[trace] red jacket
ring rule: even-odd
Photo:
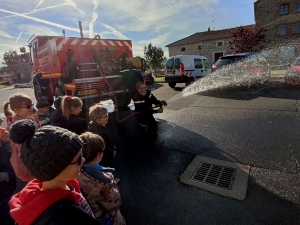
[[[80,192],[80,187],[77,181],[75,180],[68,181],[68,184],[75,188],[75,190],[64,190],[60,189],[54,190],[48,190],[42,191],[42,182],[35,179],[27,184],[22,190],[22,191],[13,196],[9,202],[11,210],[10,213],[12,217],[17,223],[19,225],[28,225],[34,223],[40,216],[43,213],[52,205],[62,199],[70,200],[75,203],[77,203],[73,205],[80,205],[79,199],[83,197]],[[87,219],[96,220],[83,211],[79,210],[74,210],[75,214],[83,213],[84,219],[89,218]],[[55,214],[55,210],[53,213],[46,213],[46,216],[54,217],[55,220],[59,220]],[[61,220],[65,221],[65,218],[72,217],[74,216],[70,215],[65,215],[64,213],[64,218]],[[49,218],[52,222],[54,225],[53,218]]]

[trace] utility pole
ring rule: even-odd
[[[82,39],[84,37],[83,34],[81,21],[79,21],[79,25],[80,35]]]

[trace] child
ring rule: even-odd
[[[98,221],[102,221],[101,225],[102,224],[125,225],[125,221],[123,217],[120,212],[119,208],[121,204],[121,198],[119,190],[117,186],[116,182],[113,181],[114,177],[111,173],[106,173],[101,170],[102,168],[98,165],[103,156],[104,142],[102,138],[98,135],[90,132],[86,132],[79,136],[85,142],[82,149],[83,155],[86,160],[81,169],[81,173],[78,180],[84,193],[87,197],[87,201],[88,201]]]
[[[47,99],[45,98],[39,98],[37,101],[36,109],[37,107],[38,111],[35,113],[37,113],[39,121],[40,121],[41,126],[48,125],[50,125],[50,120],[48,112],[49,112],[50,106],[50,105]]]
[[[7,130],[9,130],[10,126],[17,121],[23,119],[30,119],[35,122],[36,129],[40,128],[40,124],[36,114],[33,111],[33,105],[30,97],[24,94],[14,94],[9,100],[9,102],[5,103],[4,108],[4,113],[7,118]],[[12,149],[12,155],[10,159],[11,164],[15,172],[17,177],[23,181],[28,182],[34,178],[28,171],[20,159],[20,152],[21,146],[18,144],[11,141]]]
[[[9,211],[10,211],[9,204],[8,204],[11,197],[16,188],[16,176],[10,162],[10,158],[12,153],[12,149],[10,144],[9,142],[8,133],[5,129],[0,127],[0,212],[1,224],[12,225],[16,224],[15,223],[11,217]],[[0,118],[0,125],[2,125],[3,121],[1,117]]]
[[[82,108],[83,104],[81,99],[77,97],[65,96],[64,96],[62,100],[62,110],[63,116],[67,119],[66,126],[65,128],[79,135],[83,133],[87,130],[87,125],[85,120],[79,117],[79,115],[82,110]]]
[[[63,115],[62,110],[62,101],[63,97],[61,95],[54,100],[54,105],[56,109],[53,113],[51,119],[51,125],[55,126],[59,126],[60,127],[65,128],[66,124],[66,120]]]
[[[12,217],[18,225],[41,224],[98,224],[87,202],[81,194],[79,185],[76,180],[79,176],[81,167],[85,160],[82,156],[82,150],[83,142],[77,135],[63,128],[51,126],[45,126],[39,129],[35,133],[35,126],[33,121],[29,120],[20,120],[13,124],[9,132],[10,137],[13,141],[22,145],[20,157],[33,176],[36,178],[29,182],[20,192],[13,196],[9,203],[11,210],[10,212]]]
[[[88,127],[88,131],[97,134],[102,137],[105,143],[104,155],[102,161],[101,160],[101,165],[107,167],[113,167],[112,165],[112,161],[116,154],[116,148],[113,144],[113,142],[110,134],[106,126],[105,126],[108,122],[108,118],[109,118],[107,109],[102,105],[100,104],[95,104],[89,108],[89,117],[91,121]]]

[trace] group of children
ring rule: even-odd
[[[4,106],[4,113],[7,118],[7,127],[5,132],[0,135],[0,153],[5,150],[2,146],[7,145],[11,146],[10,153],[5,159],[11,169],[19,179],[28,182],[22,191],[11,197],[12,191],[6,199],[1,196],[0,209],[0,216],[5,215],[5,210],[10,209],[10,214],[13,220],[20,224],[85,224],[121,225],[126,223],[119,210],[121,199],[116,180],[113,174],[112,161],[116,154],[116,150],[108,130],[105,126],[108,122],[108,111],[102,104],[96,104],[89,109],[89,115],[91,122],[87,125],[86,121],[78,116],[82,110],[82,101],[77,97],[66,96],[57,98],[54,103],[56,110],[52,110],[46,99],[38,99],[36,107],[38,111],[34,112],[32,101],[28,96],[21,94],[15,94]],[[9,171],[0,167],[0,189],[10,182],[14,182],[9,186],[15,189],[15,177],[7,176]]]

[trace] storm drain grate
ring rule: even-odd
[[[235,177],[236,173],[236,169],[234,168],[225,167],[220,165],[213,164],[204,162],[201,161],[199,166],[193,175],[191,179],[196,181],[201,182],[219,187],[220,188],[231,190]]]
[[[189,185],[208,191],[224,196],[240,200],[244,200],[246,198],[248,179],[250,170],[250,166],[240,164],[197,155],[196,156],[186,169],[180,176],[180,182]]]

